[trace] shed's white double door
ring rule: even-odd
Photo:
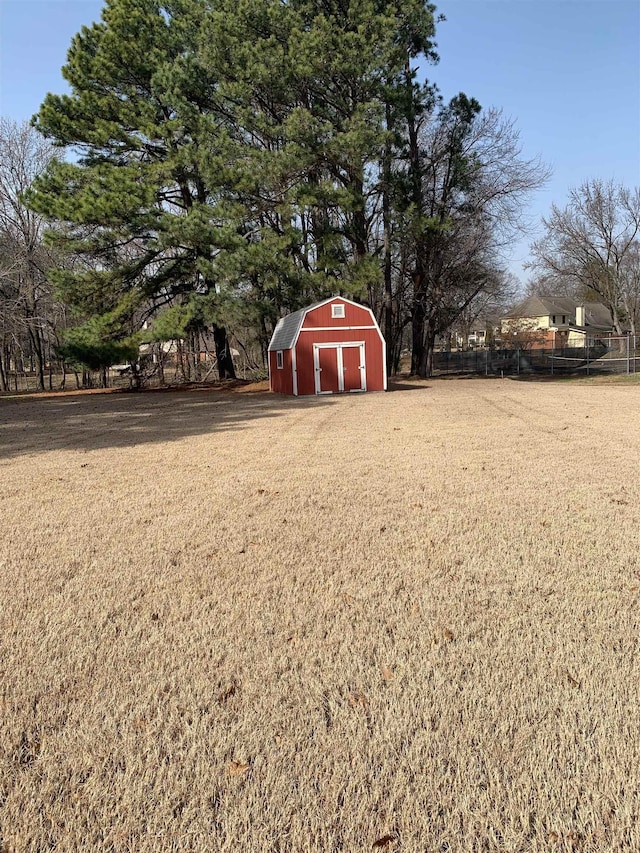
[[[313,350],[314,354],[315,388],[316,394],[325,394],[341,392],[351,392],[366,391],[366,373],[365,350],[364,342],[314,344]]]

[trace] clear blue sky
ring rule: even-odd
[[[533,198],[529,213],[535,225],[554,203],[565,205],[568,189],[592,177],[613,178],[629,186],[640,186],[640,0],[441,0],[435,4],[448,20],[437,27],[439,65],[425,69],[426,76],[437,83],[446,99],[461,91],[473,96],[485,107],[498,107],[516,121],[525,158],[540,156],[554,169],[549,184]],[[528,256],[529,236],[513,246],[511,270],[524,280],[528,274],[521,269]]]
[[[484,107],[500,107],[518,123],[525,157],[542,156],[555,172],[547,188],[536,195],[528,212],[535,223],[553,203],[564,204],[568,188],[592,177],[614,178],[630,186],[640,185],[640,0],[436,0],[436,6],[448,19],[438,27],[439,65],[424,70],[429,79],[437,83],[446,99],[461,91],[477,98]],[[61,92],[67,89],[60,73],[72,37],[83,25],[99,19],[102,0],[0,0],[0,115],[18,120],[29,119],[37,110],[47,91]],[[524,279],[522,264],[527,258],[528,238],[514,244],[510,269]]]

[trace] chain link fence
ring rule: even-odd
[[[640,369],[640,355],[637,338],[634,334],[618,337],[609,337],[595,341],[584,347],[564,347],[545,349],[505,349],[440,352],[433,353],[433,375],[464,374],[495,376],[513,375],[570,376],[583,376],[613,374],[633,374]]]

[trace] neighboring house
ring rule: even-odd
[[[270,390],[279,393],[293,395],[306,395],[387,390],[385,343],[372,310],[343,297],[333,297],[285,316],[278,322],[269,346],[269,364]]]
[[[438,337],[436,341],[436,349],[444,351],[479,349],[493,347],[500,336],[500,318],[496,316],[480,316],[470,321],[460,319],[454,323],[447,333]]]
[[[568,347],[582,347],[616,335],[609,310],[606,306],[600,303],[586,303],[576,307],[576,315],[575,324],[570,329],[567,343]]]
[[[455,330],[454,335],[454,339],[458,347],[462,349],[468,349],[485,348],[493,345],[500,336],[500,319],[496,316],[479,316],[470,323],[466,325],[466,329],[461,327]]]
[[[582,347],[588,342],[615,334],[610,313],[606,307],[599,303],[581,303],[569,297],[545,297],[531,296],[517,305],[501,319],[501,336],[503,345],[534,349],[545,349],[565,347]]]

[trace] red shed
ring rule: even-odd
[[[269,363],[270,389],[274,392],[292,395],[306,395],[387,390],[385,342],[372,310],[343,297],[333,297],[287,315],[278,322],[269,346]]]

